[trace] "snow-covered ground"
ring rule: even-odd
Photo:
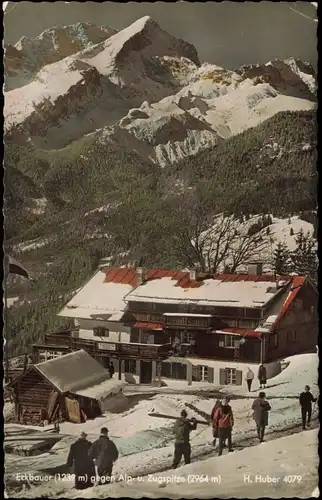
[[[104,498],[107,493],[110,497],[153,498],[222,498],[276,498],[289,497],[308,498],[317,487],[318,479],[318,466],[317,430],[307,432],[303,432],[294,436],[288,436],[228,455],[213,458],[182,467],[175,471],[167,472],[153,476],[146,476],[136,480],[126,482],[105,487],[96,487],[89,489],[83,497],[92,495],[97,498]]]
[[[314,395],[318,395],[317,378],[318,354],[304,354],[286,359],[289,364],[283,372],[269,380],[266,392],[272,406],[267,431],[268,442],[239,451],[226,457],[206,457],[210,454],[214,455],[211,426],[199,425],[191,435],[192,455],[193,464],[177,469],[176,476],[186,476],[185,483],[189,475],[222,476],[222,481],[214,486],[205,480],[201,485],[197,478],[185,491],[173,481],[160,485],[164,479],[155,479],[173,476],[170,472],[173,450],[173,421],[149,416],[150,411],[177,416],[183,408],[187,408],[189,416],[203,419],[203,413],[210,415],[214,400],[204,392],[197,395],[184,394],[179,382],[176,394],[165,394],[162,390],[156,395],[141,395],[127,411],[117,414],[107,413],[97,419],[81,424],[61,423],[61,433],[65,436],[49,452],[29,458],[6,453],[6,474],[9,494],[12,481],[19,482],[18,473],[47,474],[62,470],[67,458],[69,447],[82,430],[87,431],[89,440],[95,440],[102,426],[107,426],[111,437],[119,447],[120,455],[113,472],[120,480],[125,473],[129,476],[147,476],[141,482],[125,481],[115,484],[92,488],[82,493],[71,489],[71,481],[39,481],[29,489],[15,493],[16,497],[32,498],[42,495],[53,498],[61,497],[142,497],[201,498],[219,496],[225,498],[239,497],[252,498],[264,495],[275,497],[310,497],[317,485],[317,436],[315,430],[276,440],[275,436],[283,430],[288,434],[293,433],[292,429],[300,424],[300,413],[298,397],[305,384],[309,384]],[[257,394],[257,385],[249,396],[244,388],[225,387],[225,392],[230,391],[233,397],[231,403],[235,416],[233,439],[236,445],[240,442],[249,442],[256,438],[251,408],[252,400]],[[288,475],[302,476],[301,482],[287,483],[282,481],[278,484],[253,484],[243,480],[245,474],[269,475],[282,478]],[[12,427],[6,426],[6,433]],[[318,416],[316,407],[314,417]],[[159,475],[149,477],[153,473]]]

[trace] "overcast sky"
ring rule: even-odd
[[[274,58],[296,57],[317,66],[317,40],[316,35],[317,25],[314,21],[317,9],[309,2],[298,2],[294,3],[284,2],[228,2],[218,3],[214,2],[196,3],[179,2],[168,4],[162,2],[150,3],[139,3],[131,2],[122,4],[111,2],[98,3],[90,2],[81,3],[75,2],[43,2],[39,3],[25,2],[13,3],[9,1],[4,18],[5,32],[5,43],[16,43],[22,36],[35,37],[47,28],[87,21],[99,25],[109,25],[120,30],[141,17],[149,14],[165,30],[194,44],[197,49],[201,62],[207,61],[231,69],[236,68],[243,64],[264,63]]]

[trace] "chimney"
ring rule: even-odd
[[[259,276],[263,274],[263,264],[261,263],[250,263],[248,266],[248,274],[251,275]]]
[[[145,274],[144,269],[145,268],[140,267],[136,268],[136,272],[138,280],[138,285],[142,284],[145,278]]]
[[[197,272],[195,268],[191,268],[190,270],[189,268],[189,273],[190,281],[196,281],[197,277]]]

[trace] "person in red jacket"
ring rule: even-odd
[[[229,404],[229,398],[225,397],[222,402],[222,405],[216,410],[215,417],[215,424],[218,428],[219,442],[219,448],[218,455],[221,456],[225,440],[227,439],[228,443],[228,451],[231,452],[233,451],[232,446],[232,430],[234,423],[232,408]]]
[[[221,405],[221,401],[218,399],[217,399],[211,413],[211,420],[213,432],[213,445],[216,446],[216,441],[219,436],[218,433],[218,428],[216,424],[215,417],[216,412],[217,410]]]

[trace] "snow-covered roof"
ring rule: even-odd
[[[132,286],[129,284],[106,282],[106,273],[100,269],[95,274],[67,304],[60,312],[59,316],[75,318],[90,319],[103,314],[107,320],[106,315],[110,315],[114,316],[118,319],[111,319],[116,322],[122,315],[121,313],[125,310],[126,304],[123,297],[132,290]]]
[[[221,279],[207,279],[203,281],[201,286],[192,288],[185,288],[176,286],[176,281],[170,278],[162,278],[149,281],[139,286],[126,296],[124,300],[142,302],[152,300],[157,303],[197,303],[203,305],[241,307],[257,307],[262,306],[268,302],[278,292],[275,290],[270,290],[266,281],[225,281]]]
[[[70,392],[74,393],[79,390],[90,388],[95,385],[100,384],[110,379],[108,370],[104,369],[102,365],[93,358],[84,350],[80,350],[37,364],[33,366],[43,375],[62,393]]]
[[[112,379],[108,379],[94,386],[89,387],[85,389],[74,391],[75,394],[85,397],[97,400],[97,401],[101,401],[110,395],[118,393],[126,384],[120,381]]]

